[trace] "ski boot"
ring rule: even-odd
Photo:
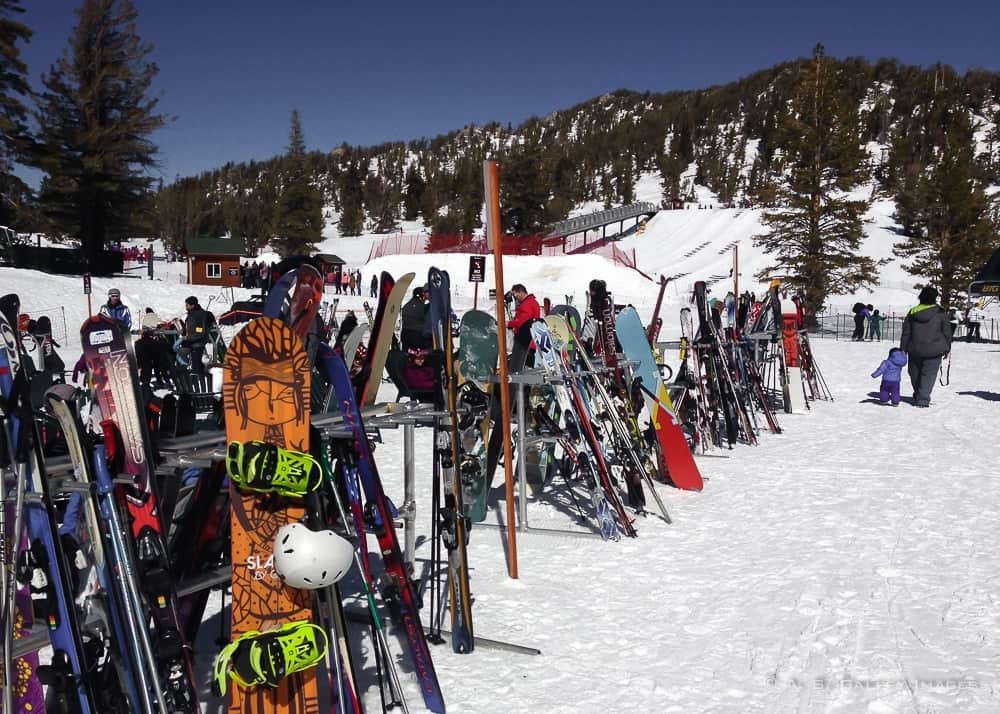
[[[244,687],[259,686],[276,687],[284,677],[314,667],[326,656],[328,641],[324,629],[305,621],[287,623],[278,629],[265,632],[250,631],[241,635],[222,649],[215,662],[213,689],[217,696],[225,696],[229,678]]]
[[[229,444],[226,460],[227,471],[232,479],[240,488],[251,491],[296,497],[302,497],[316,490],[322,482],[322,471],[317,461],[307,454],[289,450],[260,441],[240,442],[234,441]]]

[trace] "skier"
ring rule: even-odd
[[[880,314],[880,310],[874,309],[869,320],[869,326],[868,337],[869,341],[881,341],[881,324],[886,318]]]
[[[851,336],[852,341],[858,341],[863,340],[864,336],[865,323],[867,318],[866,311],[866,306],[862,303],[858,302],[853,306],[854,318],[854,330]]]
[[[900,385],[902,368],[907,362],[907,354],[898,348],[894,347],[889,350],[888,356],[870,376],[874,377],[882,376],[879,394],[879,402],[884,405],[891,402],[892,406],[898,406],[900,399]]]
[[[411,298],[404,306],[401,311],[401,341],[403,350],[407,352],[412,349],[430,349],[432,345],[430,335],[425,330],[427,313],[429,309],[429,292],[425,286],[420,286],[413,289]]]
[[[370,284],[370,296],[374,298],[377,297],[378,287],[379,284],[377,276],[373,274]]]
[[[121,302],[120,290],[116,288],[111,288],[108,292],[108,300],[100,309],[99,313],[117,321],[126,331],[130,331],[132,323],[131,314],[129,308]]]
[[[140,338],[134,343],[134,348],[141,384],[148,387],[154,376],[161,386],[167,386],[171,385],[170,372],[170,367],[174,360],[174,356],[169,344],[155,335],[155,326],[142,325]]]
[[[434,360],[430,359],[430,351],[426,349],[415,348],[407,351],[406,358],[402,371],[402,377],[413,398],[419,401],[433,402],[433,398],[440,388],[435,376],[439,370],[435,368]]]
[[[348,310],[339,327],[338,333],[335,340],[334,348],[342,354],[344,343],[346,339],[350,334],[358,325],[358,320],[353,310]]]
[[[914,392],[913,396],[915,405],[919,407],[929,407],[931,394],[942,359],[950,353],[952,334],[948,312],[936,304],[938,292],[934,287],[925,287],[920,292],[918,297],[919,303],[909,311],[903,323],[900,348],[909,355],[908,372]]]
[[[954,339],[954,336],[960,323],[960,319],[956,309],[953,308],[948,311],[948,316],[951,334],[951,338]]]
[[[154,311],[151,307],[146,307],[143,315],[140,321],[140,328],[143,332],[147,329],[154,330],[158,328],[162,321],[161,319]]]
[[[214,321],[214,317],[201,307],[196,296],[189,296],[185,301],[185,308],[187,312],[187,317],[185,321],[184,336],[181,346],[190,350],[191,356],[191,371],[198,374],[204,374],[203,358],[205,353],[205,348],[209,338],[209,331]]]
[[[507,323],[507,327],[514,333],[514,346],[511,363],[517,366],[518,362],[513,357],[519,349],[528,352],[528,360],[524,363],[533,366],[532,355],[532,340],[530,330],[530,324],[541,317],[540,307],[534,295],[528,292],[523,284],[518,283],[513,286],[508,294],[516,304],[514,315]]]
[[[978,306],[972,305],[966,313],[967,337],[968,341],[973,341],[978,342],[982,341],[980,330],[981,324],[983,320],[983,312]]]

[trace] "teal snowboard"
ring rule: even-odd
[[[497,323],[490,313],[471,309],[464,314],[460,324],[460,341],[457,360],[457,368],[459,385],[457,405],[459,414],[459,437],[462,443],[460,472],[463,488],[463,502],[467,515],[472,522],[482,522],[486,517],[489,487],[486,468],[490,423],[490,402],[493,391],[490,379],[496,371],[498,355]]]

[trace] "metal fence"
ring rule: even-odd
[[[849,313],[838,313],[819,317],[817,327],[809,330],[810,336],[818,338],[828,338],[838,340],[850,340],[854,330],[854,315]],[[883,316],[880,340],[898,343],[901,336],[902,324],[906,314],[890,313]],[[1000,341],[1000,319],[990,317],[979,322],[979,338],[984,341]],[[969,333],[969,325],[960,322],[955,331],[954,340],[974,340]],[[871,339],[870,326],[866,322],[865,339]]]
[[[22,304],[20,314],[27,315],[32,319],[36,320],[43,316],[48,316],[51,324],[52,336],[53,340],[61,346],[67,344],[68,331],[65,306],[37,307],[30,305],[31,309],[26,309],[27,306]],[[33,349],[31,341],[25,344],[29,350]]]

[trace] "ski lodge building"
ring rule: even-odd
[[[188,238],[185,242],[187,257],[187,284],[229,287],[240,287],[240,263],[246,252],[243,241],[229,238]]]

